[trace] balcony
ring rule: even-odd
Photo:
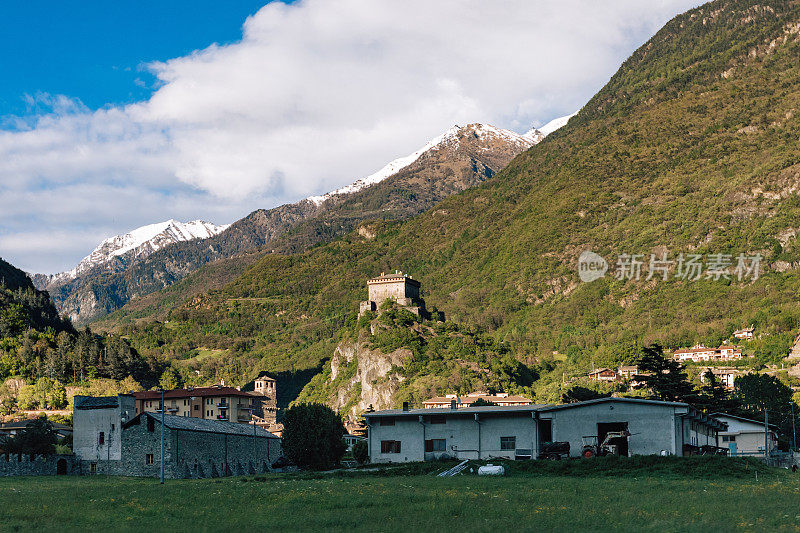
[[[217,415],[216,418],[218,420],[227,421],[229,420],[229,416],[226,414],[219,414],[221,415]]]
[[[216,406],[217,408],[222,409],[228,409],[229,407],[230,406],[226,403],[217,403]]]
[[[238,407],[239,410],[251,410],[254,408],[248,404],[239,404]]]
[[[249,422],[253,419],[252,418],[249,414],[245,413],[239,413],[237,420],[239,422]]]

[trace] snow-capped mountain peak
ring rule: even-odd
[[[542,139],[548,135],[566,125],[571,118],[578,114],[577,110],[576,112],[566,116],[556,118],[542,126],[537,128],[533,128],[524,134],[524,136],[533,136],[540,135]]]
[[[205,239],[220,233],[226,229],[228,225],[218,225],[200,220],[191,221],[185,223],[171,219],[163,222],[142,226],[122,235],[113,236],[102,241],[89,255],[84,258],[70,271],[48,276],[48,284],[75,278],[79,275],[99,265],[110,263],[115,257],[126,262],[149,255],[158,250],[172,243],[197,239]]]
[[[445,147],[452,148],[457,148],[461,136],[468,133],[485,140],[494,138],[518,147],[523,150],[540,142],[546,136],[565,124],[575,114],[555,119],[540,128],[534,128],[523,134],[481,123],[475,123],[464,126],[454,125],[442,134],[428,141],[424,146],[407,156],[395,159],[373,174],[340,188],[323,195],[311,196],[306,199],[318,206],[333,197],[353,193],[380,182],[412,164],[429,151]]]

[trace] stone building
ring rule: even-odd
[[[253,414],[254,418],[254,423],[268,430],[275,427],[277,422],[277,381],[273,378],[267,375],[261,375],[254,382],[255,393],[262,396],[261,409],[259,413],[256,409]]]
[[[380,273],[381,275],[367,281],[368,291],[368,300],[360,303],[360,315],[369,310],[373,311],[379,310],[381,305],[388,299],[394,299],[398,305],[416,314],[424,310],[424,302],[421,297],[421,283],[408,275],[398,270],[391,274]]]
[[[113,397],[76,397],[73,414],[74,428],[74,451],[81,464],[83,474],[97,474],[139,476],[158,476],[160,471],[161,435],[161,414],[147,412],[135,413],[135,398],[129,394]],[[256,425],[249,425],[221,420],[164,414],[165,460],[165,475],[170,478],[209,477],[265,472],[282,453],[280,439]]]
[[[228,422],[170,415],[164,415],[165,455],[165,478],[197,478],[252,474],[269,472],[272,463],[282,455],[281,440],[258,426]],[[122,448],[122,458],[114,471],[119,475],[155,477],[160,476],[161,446],[161,415],[145,412],[124,424],[124,432]]]
[[[73,420],[73,453],[86,463],[85,473],[95,473],[99,465],[105,464],[111,461],[120,461],[122,451],[122,425],[136,416],[135,398],[131,395],[123,395],[107,397],[92,397],[75,395],[74,399]]]

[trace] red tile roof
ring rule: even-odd
[[[164,399],[180,399],[194,397],[227,396],[242,397],[263,396],[259,393],[242,391],[233,387],[197,387],[190,389],[175,389],[164,392]],[[148,399],[161,399],[161,391],[143,391],[132,393],[137,400]]]

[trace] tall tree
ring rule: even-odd
[[[700,408],[707,412],[722,412],[731,413],[737,411],[739,407],[739,402],[730,393],[713,372],[709,369],[702,375],[703,381],[696,404]]]
[[[642,380],[655,398],[666,401],[679,401],[684,402],[696,400],[696,395],[681,364],[674,359],[665,357],[661,345],[653,344],[643,348],[638,365],[639,373],[643,376]]]
[[[318,469],[329,468],[337,464],[347,449],[343,439],[345,432],[342,421],[340,416],[326,405],[314,403],[296,405],[288,409],[285,414],[282,438],[283,449],[288,459],[298,465]]]

